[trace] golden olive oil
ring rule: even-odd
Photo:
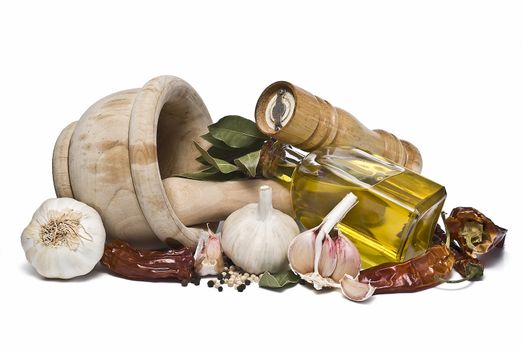
[[[287,160],[280,163],[275,174],[279,179],[289,184],[295,213],[300,222],[307,228],[311,228],[319,224],[327,213],[350,191],[358,197],[358,204],[352,209],[338,226],[340,230],[352,240],[361,254],[363,268],[387,262],[399,262],[422,253],[428,248],[434,228],[442,208],[446,195],[444,187],[434,182],[382,158],[354,148],[338,147],[319,150],[309,154],[298,161],[294,153],[293,161],[289,162],[287,153]]]

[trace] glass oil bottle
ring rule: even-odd
[[[337,227],[352,240],[360,252],[363,268],[389,262],[400,262],[422,253],[428,248],[432,235],[446,196],[445,188],[438,184],[379,156],[351,147],[331,147],[320,149],[308,154],[291,146],[269,142],[262,151],[261,164],[264,176],[277,178],[290,188],[293,208],[297,218],[307,228],[311,228],[321,223],[322,219],[347,193],[352,192],[358,197],[358,203],[347,215]]]

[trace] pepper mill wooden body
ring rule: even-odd
[[[261,132],[282,142],[309,151],[328,146],[353,146],[384,157],[417,173],[421,172],[422,166],[422,159],[420,153],[416,147],[407,141],[400,140],[394,135],[383,130],[369,130],[352,115],[344,110],[333,106],[328,102],[288,82],[279,81],[266,88],[261,95],[256,105],[255,116],[257,125]]]

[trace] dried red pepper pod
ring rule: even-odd
[[[460,246],[466,254],[474,258],[486,253],[494,248],[503,246],[507,230],[496,225],[488,218],[476,209],[469,207],[458,207],[453,209],[450,215],[445,221],[447,227],[453,240],[457,241]]]
[[[430,248],[423,254],[401,263],[386,263],[361,271],[359,277],[359,281],[365,283],[369,283],[376,288],[375,294],[410,292],[415,292],[433,287],[441,283],[448,278],[452,270],[455,259],[449,248],[445,245],[439,244]]]
[[[116,274],[130,279],[154,281],[163,280],[179,280],[184,282],[188,282],[192,276],[194,265],[194,260],[190,248],[155,250],[151,250],[135,249],[126,242],[119,240],[106,244],[101,263],[112,272]]]

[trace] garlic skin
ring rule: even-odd
[[[265,185],[259,188],[259,203],[251,203],[232,213],[224,222],[222,234],[222,245],[224,253],[232,260],[234,264],[249,273],[258,274],[268,271],[272,273],[277,273],[285,270],[288,266],[287,252],[289,244],[299,232],[299,228],[293,218],[272,207],[272,188]]]
[[[28,261],[39,274],[47,278],[69,279],[89,273],[103,256],[106,233],[100,216],[94,209],[83,203],[70,198],[47,199],[35,212],[30,223],[24,230],[21,236],[21,243]]]
[[[351,193],[343,198],[330,213],[326,216],[321,224],[314,228],[301,233],[289,244],[288,255],[291,269],[303,279],[313,285],[315,289],[319,290],[325,287],[332,287],[339,288],[341,279],[347,274],[356,278],[359,273],[361,263],[359,253],[350,240],[341,234],[337,233],[333,239],[329,234],[334,227],[347,213],[357,202],[357,197]]]
[[[195,262],[194,267],[196,273],[201,276],[216,275],[224,271],[224,263],[220,239],[220,235],[212,232],[208,226],[208,232],[201,235],[194,255]]]

